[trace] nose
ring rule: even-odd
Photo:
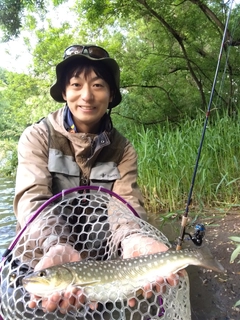
[[[91,88],[91,86],[87,83],[86,83],[82,86],[81,93],[81,97],[84,101],[88,101],[92,99],[93,98],[93,94]]]

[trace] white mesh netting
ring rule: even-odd
[[[170,286],[165,280],[160,291],[152,288],[153,295],[147,299],[133,287],[130,297],[135,298],[135,305],[130,308],[126,298],[105,301],[101,301],[95,309],[91,309],[87,300],[77,309],[73,306],[68,309],[67,313],[63,313],[59,305],[52,312],[44,310],[41,299],[37,300],[34,308],[29,308],[30,293],[24,288],[22,279],[27,275],[32,272],[42,256],[46,254],[52,245],[61,244],[63,248],[66,243],[73,247],[80,253],[81,259],[85,261],[108,260],[120,260],[122,255],[121,241],[132,234],[136,234],[158,240],[170,246],[167,238],[157,229],[134,215],[127,205],[115,197],[100,190],[89,190],[82,193],[76,192],[65,194],[53,204],[49,204],[27,228],[12,251],[7,257],[2,267],[1,276],[0,307],[0,313],[4,320],[31,319],[45,319],[49,320],[58,319],[72,320],[89,319],[115,319],[142,320],[157,319],[186,320],[191,319],[189,292],[189,283],[187,274],[180,277],[177,286]],[[102,287],[104,295],[115,288],[109,287]],[[95,275],[89,267],[90,278],[94,279]],[[115,291],[121,291],[124,286],[119,285]],[[61,259],[64,254],[59,256],[57,261],[61,264]],[[64,281],[64,275],[61,280]]]

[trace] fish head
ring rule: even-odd
[[[25,276],[22,281],[25,289],[30,293],[40,297],[47,297],[56,292],[60,292],[66,290],[72,283],[74,278],[72,272],[68,268],[61,266],[56,266],[45,269],[34,272],[29,275]]]

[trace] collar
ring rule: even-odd
[[[73,120],[72,114],[69,108],[66,103],[63,115],[64,123],[64,127],[68,132],[73,133],[78,133],[78,132]],[[102,117],[100,126],[99,130],[98,135],[105,131],[109,132],[111,131],[113,127],[110,115],[108,113],[104,113],[106,114]]]
[[[71,133],[76,133],[78,132],[73,120],[71,111],[70,110],[68,106],[66,104],[64,112],[64,126],[67,131]]]

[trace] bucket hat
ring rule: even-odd
[[[83,64],[87,61],[95,61],[99,62],[109,70],[112,74],[114,78],[116,90],[115,90],[112,102],[110,104],[110,109],[116,106],[120,103],[122,99],[120,91],[120,71],[119,66],[115,60],[109,56],[108,52],[104,49],[98,46],[92,45],[72,45],[65,50],[63,59],[56,67],[56,75],[57,79],[55,84],[50,88],[50,94],[55,101],[60,102],[66,102],[63,98],[62,93],[61,80],[63,75],[66,71],[69,65],[75,62],[80,63],[78,64]]]

